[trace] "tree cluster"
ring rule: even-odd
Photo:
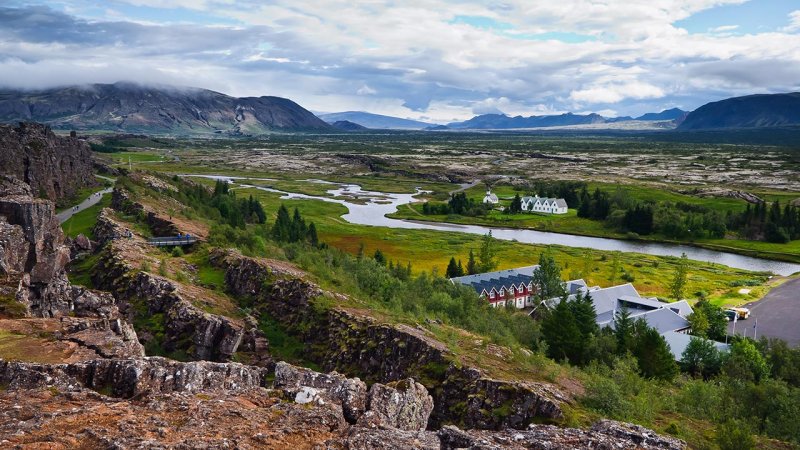
[[[470,198],[463,192],[451,194],[449,201],[445,203],[424,202],[423,207],[423,214],[428,215],[448,215],[453,214],[467,216],[481,216],[486,214],[491,208]]]
[[[742,234],[749,239],[763,240],[775,243],[784,243],[794,240],[800,239],[800,208],[787,204],[783,208],[777,200],[770,205],[765,202],[758,203],[752,206],[748,204],[746,210],[740,214],[729,217],[729,222],[740,229]]]
[[[293,243],[298,242],[305,242],[315,247],[319,246],[319,242],[315,224],[312,221],[308,226],[296,207],[294,213],[291,219],[287,208],[282,204],[279,208],[276,219],[271,230],[271,238],[277,242]]]

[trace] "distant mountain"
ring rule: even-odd
[[[343,120],[330,123],[333,127],[343,131],[356,131],[367,130],[367,128],[359,124],[345,120]]]
[[[776,127],[794,125],[800,125],[800,92],[794,93],[754,95],[732,98],[707,104],[690,113],[677,129],[681,130]]]
[[[520,116],[510,117],[504,114],[486,114],[477,116],[465,121],[451,123],[447,125],[449,129],[511,129],[534,128],[563,126],[580,125],[600,123],[605,123],[606,119],[598,114],[578,115],[570,113],[546,116],[534,116],[526,117]]]
[[[343,112],[320,114],[319,117],[330,124],[339,121],[347,121],[355,123],[371,129],[388,129],[411,130],[421,130],[437,124],[427,123],[413,120],[358,111]]]
[[[306,131],[331,130],[330,126],[291,100],[270,96],[237,98],[205,89],[161,86],[148,86],[125,82],[59,88],[37,91],[0,90],[0,122],[34,121],[47,123],[54,128],[84,130],[108,130],[129,132],[162,133],[186,135],[214,133],[247,134],[260,134],[272,131]]]
[[[673,108],[671,109],[665,110],[659,113],[647,113],[643,115],[636,118],[635,120],[646,121],[654,121],[675,120],[679,120],[685,117],[688,112],[682,110],[678,108]]]

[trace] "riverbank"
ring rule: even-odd
[[[714,239],[681,241],[655,236],[649,237],[639,236],[633,239],[630,235],[607,229],[601,222],[577,217],[575,210],[570,210],[567,215],[557,216],[534,213],[528,213],[509,215],[494,210],[487,216],[474,217],[455,215],[426,215],[422,213],[422,202],[406,204],[396,212],[388,214],[390,218],[428,222],[495,227],[556,233],[575,236],[583,236],[628,241],[636,243],[660,243],[674,245],[682,245],[764,259],[800,264],[800,240],[790,242],[786,244],[777,244],[759,241],[724,239]]]

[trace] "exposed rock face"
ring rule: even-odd
[[[560,419],[563,415],[560,404],[568,399],[554,387],[546,384],[513,382],[488,378],[475,368],[454,366],[445,345],[428,336],[421,330],[402,325],[389,325],[349,310],[336,308],[320,313],[312,305],[314,299],[325,293],[317,286],[297,278],[281,279],[273,269],[275,265],[267,261],[245,257],[235,251],[217,251],[211,258],[213,263],[226,270],[226,284],[235,295],[254,297],[256,313],[267,314],[300,336],[303,341],[309,343],[308,357],[319,363],[327,371],[334,370],[363,377],[369,382],[389,383],[411,377],[422,381],[433,397],[434,408],[428,423],[428,428],[436,428],[445,423],[464,423],[471,427],[498,429],[506,427],[523,428],[535,420]]]
[[[590,431],[533,424],[525,431],[509,430],[494,432],[445,427],[438,432],[419,430],[431,405],[425,388],[409,379],[389,386],[375,385],[371,390],[367,409],[355,425],[348,425],[344,411],[363,410],[366,393],[362,382],[335,374],[323,374],[281,363],[276,366],[274,389],[270,389],[268,369],[232,363],[192,362],[182,363],[160,358],[97,360],[55,365],[0,362],[0,436],[6,436],[0,444],[57,443],[65,447],[84,445],[124,448],[314,448],[359,450],[386,449],[566,449],[587,448],[610,449],[684,449],[683,441],[660,436],[645,428],[612,421],[600,421]],[[382,422],[363,423],[367,417],[381,418]]]
[[[498,432],[491,432],[476,430],[463,431],[453,426],[446,426],[439,430],[437,434],[440,440],[442,450],[467,449],[476,450],[498,450],[502,449],[517,450],[529,449],[548,450],[593,449],[680,450],[686,448],[685,442],[672,438],[660,436],[646,428],[625,423],[604,420],[594,425],[591,430],[558,427],[550,425],[531,425],[526,431],[506,430]]]
[[[278,362],[275,367],[275,374],[274,387],[285,391],[294,398],[302,398],[302,396],[313,396],[319,394],[306,389],[310,388],[317,391],[323,391],[327,393],[330,401],[334,401],[341,405],[344,416],[349,423],[356,423],[366,410],[366,399],[367,391],[366,384],[357,378],[347,378],[335,372],[324,374],[307,369],[293,366],[284,362]]]
[[[240,392],[254,388],[267,386],[267,369],[233,363],[215,363],[204,361],[182,363],[163,358],[152,358],[117,360],[96,360],[70,364],[51,365],[0,361],[0,384],[4,384],[13,389],[32,389],[53,386],[63,390],[73,390],[81,387],[105,391],[116,397],[127,398],[145,394],[181,392],[198,392],[220,390],[231,392]]]
[[[158,236],[175,236],[181,231],[174,223],[160,217],[152,211],[148,211],[144,206],[139,203],[132,201],[129,194],[124,189],[115,188],[112,193],[112,201],[111,206],[116,210],[132,215],[142,215],[153,233]]]
[[[145,356],[144,348],[138,340],[135,330],[129,323],[119,318],[113,319],[96,319],[61,317],[62,329],[60,339],[74,342],[83,347],[93,350],[99,357],[108,358],[139,358]]]
[[[71,314],[87,317],[101,317],[110,318],[117,313],[113,298],[105,294],[93,292],[80,287],[71,286],[66,276],[65,268],[70,259],[70,250],[64,243],[64,236],[55,216],[53,202],[31,198],[29,186],[14,178],[0,175],[0,274],[5,274],[7,279],[17,283],[15,297],[26,308],[28,315],[36,317],[56,317]]]
[[[367,427],[390,427],[408,431],[423,431],[427,426],[428,420],[433,408],[433,399],[422,385],[411,378],[391,383],[387,385],[376,383],[370,388],[368,400],[368,411],[359,420],[359,425]]]
[[[140,258],[146,243],[137,236],[129,237],[129,230],[114,220],[110,210],[103,210],[99,216],[94,232],[96,237],[105,245],[93,278],[96,285],[112,292],[124,313],[132,318],[137,307],[145,309],[147,316],[162,315],[164,319],[164,340],[161,344],[166,351],[184,350],[194,360],[229,361],[237,351],[248,351],[254,353],[256,361],[267,366],[272,362],[267,353],[268,344],[262,333],[256,328],[257,323],[236,321],[225,316],[205,312],[192,303],[194,292],[171,280],[142,270],[132,264],[131,258]]]
[[[75,195],[82,187],[96,185],[97,183],[93,175],[91,150],[88,144],[75,138],[57,136],[45,125],[33,123],[21,123],[17,126],[0,125],[0,175],[10,175],[30,185],[34,195],[57,201]]]

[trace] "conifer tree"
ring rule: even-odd
[[[287,208],[282,204],[279,208],[276,219],[271,231],[272,237],[276,242],[289,242],[291,234],[292,221],[291,220]]]
[[[558,361],[566,359],[574,363],[578,363],[581,359],[583,351],[583,345],[581,333],[573,313],[565,297],[556,306],[542,321],[541,331],[543,336],[547,344],[547,355],[552,358]]]
[[[660,335],[656,329],[649,327],[644,327],[642,331],[636,337],[633,353],[637,360],[640,371],[643,377],[648,378],[653,378],[668,381],[672,380],[678,373],[678,367],[671,352],[664,338]]]
[[[298,209],[295,207],[291,225],[290,229],[290,233],[289,242],[298,242],[305,239],[307,232],[306,224],[304,220],[301,216]]]
[[[314,222],[310,222],[307,232],[306,237],[307,242],[313,247],[319,247],[319,241],[316,229]]]
[[[446,276],[449,278],[455,278],[459,276],[458,273],[458,267],[456,261],[454,257],[451,257],[446,270]]]
[[[478,272],[490,272],[497,267],[497,263],[495,259],[496,251],[496,244],[491,231],[489,231],[483,238],[479,252],[478,259]]]
[[[473,275],[478,273],[478,269],[473,250],[471,249],[470,248],[467,266],[467,274],[469,275]]]
[[[614,320],[614,332],[617,343],[617,352],[619,355],[623,355],[632,349],[633,343],[633,322],[626,307],[622,309],[617,311]]]
[[[462,263],[462,262],[459,258],[457,265],[457,273],[459,277],[463,276],[465,275],[464,270]]]
[[[510,212],[510,213],[515,214],[520,213],[522,210],[522,202],[519,194],[517,193],[512,200],[512,201],[509,208]]]
[[[373,257],[376,262],[381,265],[384,266],[386,265],[386,259],[384,255],[380,249],[376,249],[376,250]]]
[[[670,291],[673,298],[677,301],[683,299],[684,295],[685,285],[687,280],[688,270],[688,257],[684,252],[679,259],[674,277],[670,285]]]
[[[539,259],[539,265],[534,269],[532,277],[532,284],[536,290],[535,296],[539,302],[554,298],[559,298],[565,293],[565,287],[561,277],[561,270],[549,252],[541,252]]]

